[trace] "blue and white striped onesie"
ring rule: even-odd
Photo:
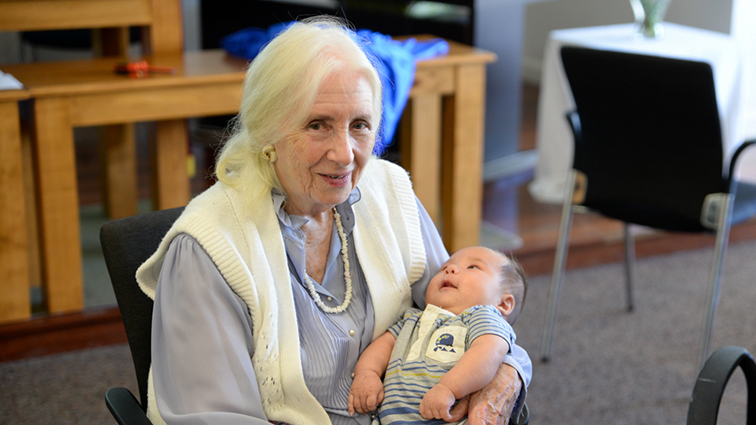
[[[385,397],[378,410],[381,425],[396,424],[447,424],[440,419],[428,421],[423,419],[418,410],[423,397],[431,388],[439,382],[442,376],[454,366],[477,337],[487,334],[497,335],[505,339],[511,348],[517,338],[511,326],[494,306],[480,305],[469,308],[457,315],[433,305],[429,304],[424,311],[415,308],[407,310],[401,320],[387,330],[397,338],[384,379]]]

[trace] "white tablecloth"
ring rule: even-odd
[[[665,36],[658,39],[646,39],[636,34],[632,24],[556,30],[550,33],[544,55],[538,106],[536,145],[539,158],[534,180],[529,184],[529,192],[537,201],[547,203],[562,203],[566,176],[572,165],[573,153],[573,143],[571,131],[565,118],[565,113],[574,109],[574,101],[562,67],[559,51],[563,45],[575,45],[606,50],[621,51],[706,62],[712,64],[723,132],[725,167],[729,164],[729,157],[743,140],[742,131],[737,120],[741,103],[741,70],[738,45],[729,35],[665,22]]]

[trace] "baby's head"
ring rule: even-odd
[[[510,324],[515,322],[522,308],[527,288],[524,273],[520,265],[502,253],[480,246],[471,246],[455,252],[431,280],[426,291],[426,303],[436,305],[457,315],[466,309],[476,305],[495,305]]]

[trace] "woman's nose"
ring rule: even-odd
[[[347,129],[336,131],[332,139],[332,145],[329,151],[328,156],[329,159],[343,166],[351,164],[353,160],[354,155],[351,137]]]

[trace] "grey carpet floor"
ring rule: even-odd
[[[624,311],[624,275],[620,263],[568,271],[559,310],[559,318],[551,361],[545,364],[538,360],[550,275],[531,278],[527,302],[517,325],[518,343],[531,353],[534,361],[534,374],[528,397],[532,424],[684,424],[696,374],[695,365],[702,322],[711,248],[638,260],[637,271],[636,311],[630,314]],[[0,424],[114,424],[102,400],[106,389],[115,386],[136,387],[128,349],[125,345],[114,346],[0,364]],[[756,354],[756,241],[730,245],[727,255],[723,288],[712,341],[712,349],[728,345],[739,345]],[[727,389],[720,412],[720,424],[745,424],[745,381],[738,372]]]
[[[529,389],[528,402],[534,424],[685,424],[688,406],[696,375],[697,352],[703,321],[707,279],[712,250],[704,249],[644,259],[638,261],[635,312],[627,313],[624,306],[624,274],[621,264],[606,265],[568,272],[562,294],[551,360],[544,364],[538,359],[550,280],[550,275],[533,279],[523,313],[515,326],[519,344],[529,352],[534,362],[533,380]],[[723,285],[712,338],[712,350],[727,345],[741,346],[756,353],[756,242],[730,245],[727,255]],[[745,384],[740,372],[732,379],[720,411],[720,424],[745,424]]]

